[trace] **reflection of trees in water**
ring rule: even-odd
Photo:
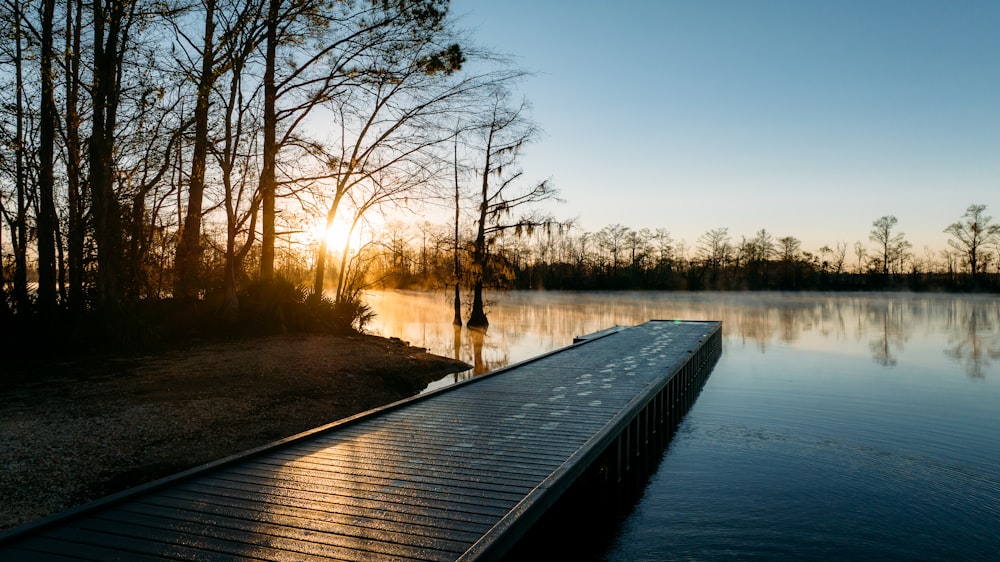
[[[1000,313],[1000,303],[994,300],[988,303],[960,301],[954,301],[947,311],[946,326],[948,333],[948,346],[944,351],[945,355],[962,365],[968,375],[974,378],[985,378],[985,373],[992,360],[1000,359],[1000,334],[998,328]]]
[[[529,333],[536,341],[531,345],[547,350],[569,345],[573,338],[618,325],[635,325],[651,320],[723,320],[723,335],[729,340],[755,345],[762,353],[774,342],[795,343],[805,332],[820,331],[827,337],[844,337],[845,328],[839,301],[812,296],[796,297],[763,293],[629,293],[513,292],[502,295],[491,312],[492,324],[484,338],[474,340],[467,329],[456,332],[450,322],[453,314],[448,296],[430,293],[389,292],[373,294],[377,316],[373,324],[379,334],[399,337],[439,354],[450,356],[474,365],[476,373],[505,366],[511,361],[526,358],[513,349]]]
[[[804,332],[815,330],[821,322],[820,312],[822,308],[817,302],[794,301],[788,305],[777,307],[778,315],[778,337],[781,342],[790,344],[798,340]]]
[[[446,348],[437,347],[431,348],[431,352],[442,353],[436,349],[446,349],[450,350],[449,356],[472,365],[472,370],[454,374],[455,382],[463,380],[507,366],[510,362],[510,346],[503,342],[502,338],[493,338],[486,329],[466,328],[452,325],[452,341],[450,347]]]
[[[496,369],[502,368],[510,363],[509,354],[509,347],[495,341],[489,341],[489,337],[485,329],[466,328],[465,332],[471,346],[471,353],[472,361],[467,361],[473,364],[472,376],[483,374]]]
[[[847,330],[846,323],[844,316],[842,302],[829,299],[825,301],[821,301],[818,312],[819,316],[819,322],[817,328],[818,332],[827,339],[838,337],[846,337]]]
[[[735,321],[724,319],[724,331],[731,328],[735,330],[733,337],[739,337],[742,343],[753,343],[761,353],[766,352],[771,336],[774,331],[771,322],[771,318],[764,307],[752,308],[739,311]]]
[[[994,298],[946,295],[870,294],[839,295],[752,293],[625,293],[513,292],[501,295],[491,313],[490,331],[474,339],[468,329],[454,330],[451,297],[442,293],[377,293],[372,303],[378,315],[372,325],[380,334],[399,337],[438,354],[457,358],[476,367],[464,377],[498,368],[571,343],[573,338],[617,325],[635,325],[651,320],[722,320],[725,345],[754,346],[763,354],[771,345],[788,345],[807,339],[808,345],[832,351],[869,354],[875,363],[889,367],[897,364],[907,344],[944,333],[951,334],[946,354],[965,365],[971,376],[982,376],[992,360],[1000,356],[1000,306]]]
[[[865,317],[868,325],[874,334],[869,341],[869,348],[876,363],[883,366],[895,366],[898,360],[896,356],[903,351],[904,345],[909,338],[909,330],[913,323],[906,321],[910,316],[906,303],[891,298],[870,301],[866,303]]]

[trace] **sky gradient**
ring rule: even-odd
[[[945,226],[958,220],[970,203],[986,204],[988,214],[1000,219],[1000,4],[991,0],[932,1],[916,0],[777,1],[673,0],[658,1],[452,0],[452,11],[480,45],[514,56],[520,66],[534,73],[518,89],[534,106],[534,117],[545,132],[522,161],[527,178],[552,179],[565,202],[552,208],[560,218],[576,218],[587,232],[616,222],[634,228],[666,228],[691,249],[705,230],[726,226],[735,243],[764,227],[777,236],[797,236],[809,252],[839,242],[867,244],[873,220],[894,214],[916,253],[946,248]]]

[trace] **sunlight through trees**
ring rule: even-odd
[[[5,150],[0,157],[0,313],[9,332],[58,324],[59,319],[100,319],[101,330],[116,337],[142,337],[135,315],[169,302],[179,317],[237,325],[247,306],[276,329],[283,329],[289,316],[275,299],[309,302],[327,311],[343,303],[359,314],[363,291],[370,286],[448,288],[456,293],[456,323],[466,314],[470,325],[487,327],[487,288],[660,289],[726,289],[997,288],[1000,231],[981,205],[970,205],[960,221],[946,227],[950,249],[914,251],[891,214],[874,220],[867,244],[835,240],[814,251],[790,233],[737,235],[720,225],[692,241],[673,239],[669,223],[640,229],[618,224],[585,233],[551,214],[556,192],[550,179],[523,177],[518,163],[540,130],[516,90],[525,73],[504,58],[478,47],[451,19],[448,0],[338,2],[333,0],[40,1],[9,0],[0,9],[7,31],[0,45],[0,133]],[[460,311],[462,288],[471,294],[468,311]]]

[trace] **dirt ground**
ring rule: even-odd
[[[469,368],[467,364],[429,354],[395,340],[366,336],[287,335],[199,345],[142,356],[80,358],[3,366],[0,400],[0,529],[8,528],[126,488],[196,466],[416,394],[432,381]]]

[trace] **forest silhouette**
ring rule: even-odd
[[[445,0],[359,2],[254,0],[181,3],[44,1],[39,8],[16,0],[0,9],[10,32],[2,44],[1,134],[5,148],[0,163],[0,252],[0,324],[5,340],[25,349],[55,341],[67,349],[140,344],[192,337],[294,331],[350,332],[364,327],[371,314],[361,295],[369,287],[455,290],[455,323],[461,323],[463,290],[472,303],[469,325],[488,326],[483,291],[490,288],[617,290],[903,290],[996,291],[1000,285],[1000,234],[982,205],[971,205],[960,220],[946,227],[950,250],[915,252],[891,215],[874,220],[867,244],[839,242],[808,252],[794,236],[778,237],[764,230],[738,240],[725,228],[708,229],[692,246],[672,239],[667,228],[637,230],[618,224],[588,234],[542,210],[559,195],[551,181],[523,178],[519,158],[540,133],[527,101],[514,94],[526,72],[479,46],[454,25]],[[444,209],[445,220],[406,225],[397,221],[404,214],[434,215]],[[349,234],[341,241],[327,235],[339,225]]]

